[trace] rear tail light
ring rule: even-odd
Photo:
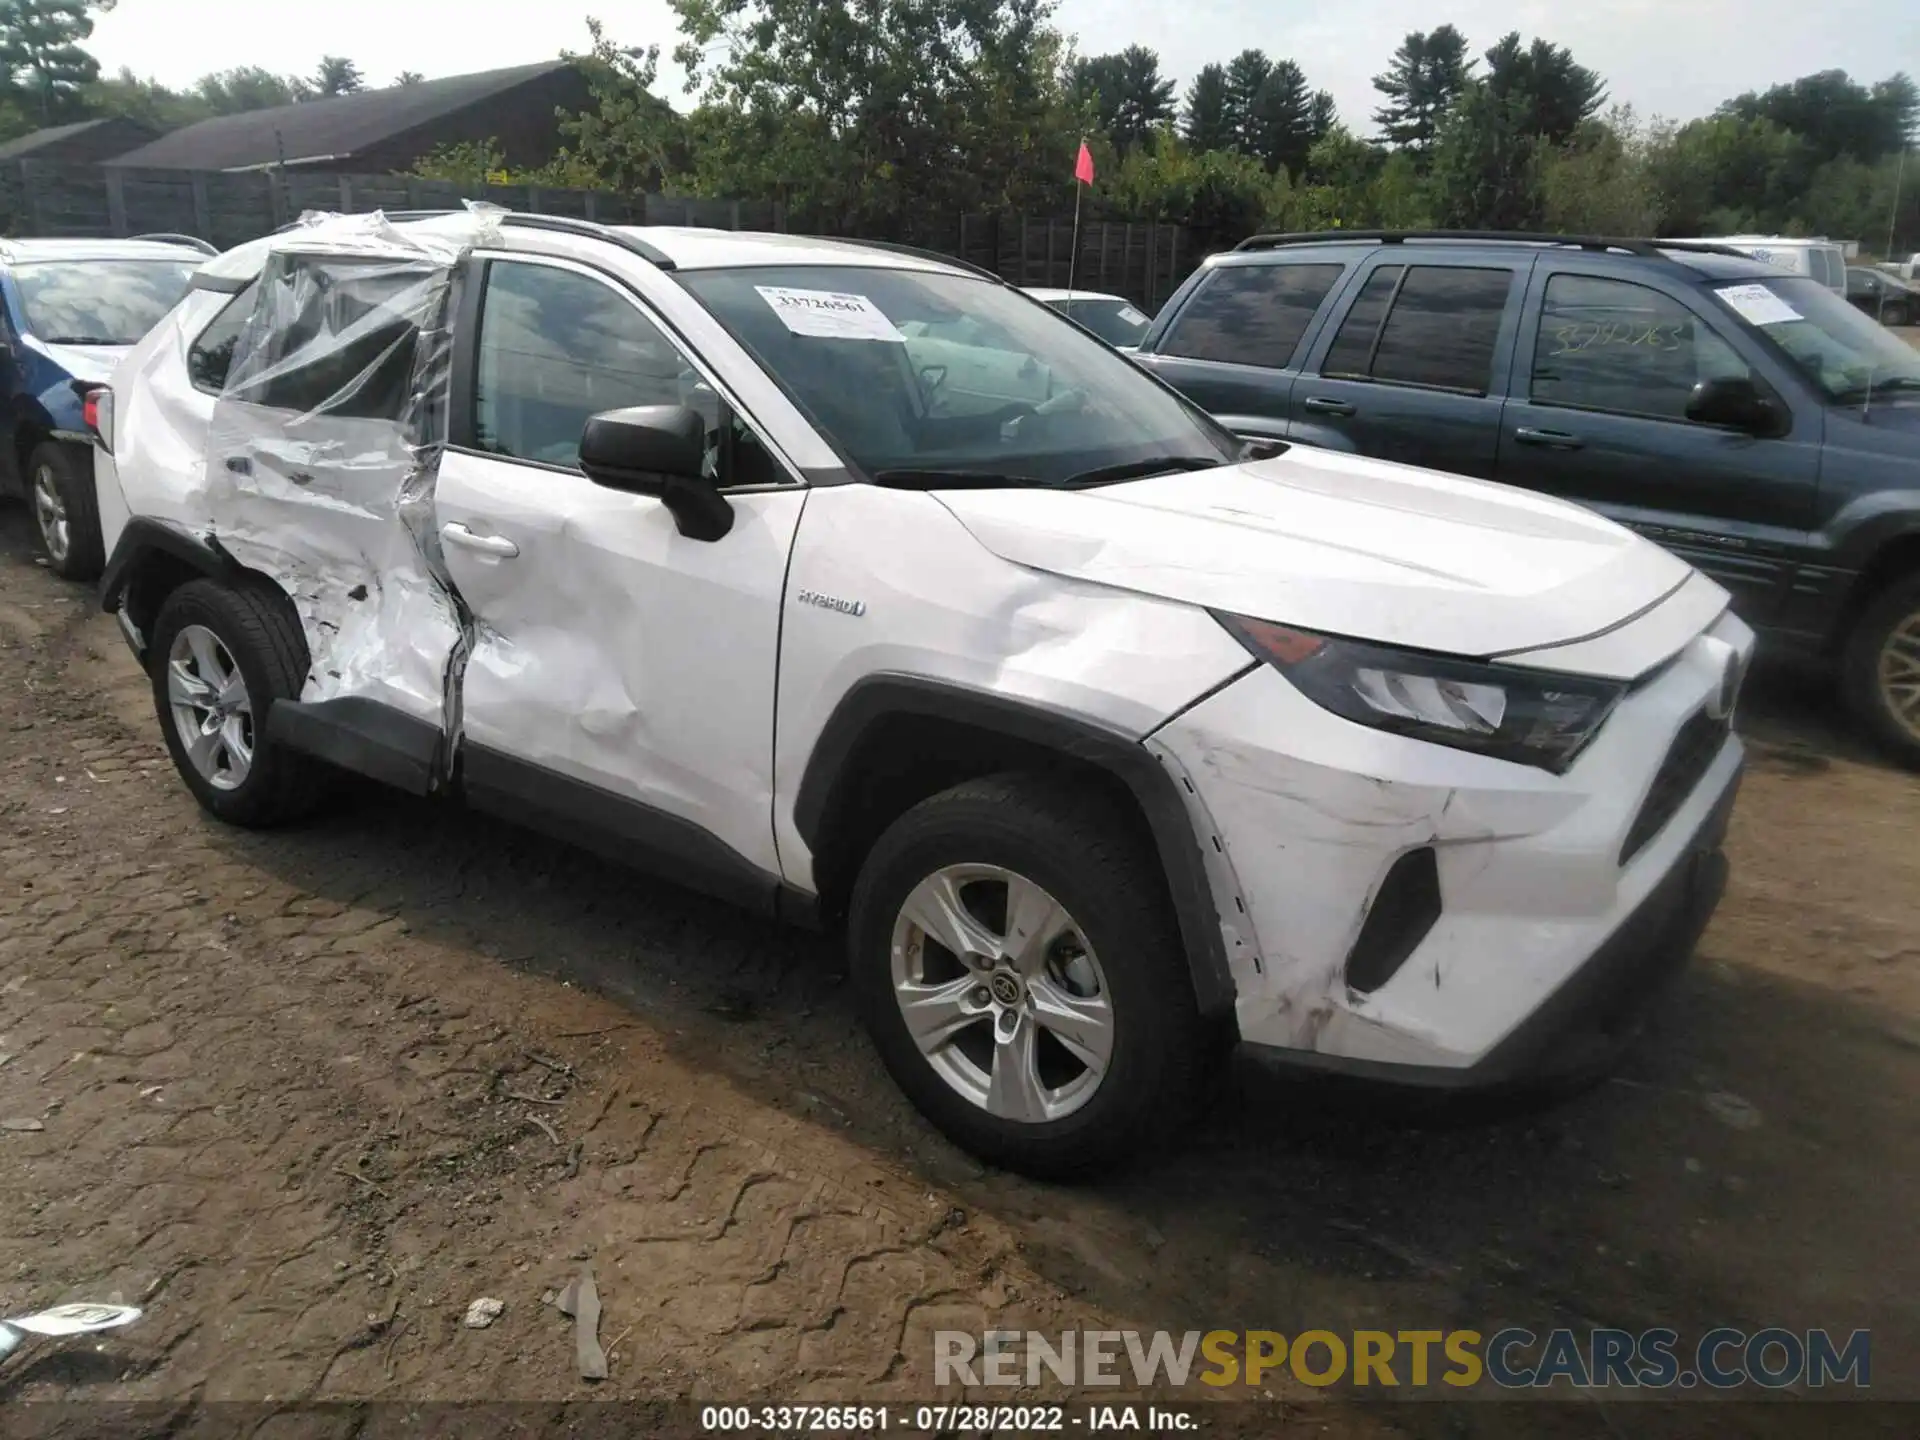
[[[83,397],[83,422],[99,443],[108,453],[112,453],[113,396],[110,389],[103,386],[88,391]]]

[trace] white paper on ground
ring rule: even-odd
[[[1765,285],[1756,283],[1719,287],[1716,293],[1743,318],[1756,327],[1799,320],[1803,318],[1795,309]]]
[[[905,337],[865,295],[756,285],[756,289],[792,334],[812,337],[904,342]]]

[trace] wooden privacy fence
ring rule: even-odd
[[[86,164],[22,160],[0,163],[0,229],[12,236],[124,237],[150,233],[183,233],[202,237],[224,249],[272,232],[310,210],[345,212],[457,209],[463,200],[484,200],[525,212],[574,216],[618,224],[688,225],[738,230],[798,230],[776,203],[512,185],[473,185],[395,175],[349,175],[270,170],[236,172],[122,169]],[[1081,224],[1078,267],[1072,266],[1073,224],[1065,218],[972,214],[923,217],[892,236],[849,234],[843,238],[901,239],[988,268],[1015,285],[1066,287],[1070,274],[1078,287],[1118,294],[1156,310],[1202,258],[1188,230],[1173,225],[1091,219]]]

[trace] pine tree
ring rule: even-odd
[[[1197,152],[1230,149],[1235,139],[1226,69],[1218,64],[1208,64],[1197,74],[1189,90],[1182,119],[1182,132],[1189,145]]]
[[[1410,33],[1391,59],[1388,70],[1373,78],[1373,86],[1388,99],[1373,115],[1387,143],[1423,153],[1430,149],[1446,115],[1465,90],[1472,72],[1465,38],[1453,25],[1444,25],[1432,31]]]

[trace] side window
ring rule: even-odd
[[[1484,395],[1491,384],[1493,361],[1514,272],[1507,269],[1414,265],[1400,273],[1400,267],[1384,267],[1372,274],[1329,353],[1322,373]]]
[[[631,300],[600,280],[572,271],[539,264],[497,259],[488,265],[477,349],[474,413],[476,447],[499,456],[571,467],[578,464],[580,438],[590,415],[633,406],[688,405],[707,421],[709,474],[729,485],[769,484],[787,478],[751,429],[730,410],[673,343]]]
[[[1547,284],[1532,364],[1530,395],[1535,403],[1683,421],[1693,386],[1705,379],[1750,377],[1749,367],[1707,324],[1676,299],[1640,284],[1607,278],[1564,274],[1552,276]]]
[[[322,414],[337,419],[399,419],[411,396],[419,316],[437,302],[441,281],[432,265],[318,256],[277,256],[257,283],[256,312],[242,329],[230,363],[241,372],[228,378],[232,393],[243,402],[302,415]]]
[[[1323,363],[1321,373],[1328,376],[1366,378],[1370,373],[1375,343],[1389,303],[1399,283],[1404,267],[1397,265],[1384,265],[1375,269],[1364,283],[1361,292],[1348,312]]]
[[[1159,348],[1164,355],[1284,369],[1324,299],[1344,271],[1344,265],[1284,263],[1226,266],[1217,269],[1183,308]]]
[[[238,340],[254,308],[257,282],[253,282],[233,296],[192,343],[188,351],[188,372],[191,383],[200,390],[217,395],[225,389]]]

